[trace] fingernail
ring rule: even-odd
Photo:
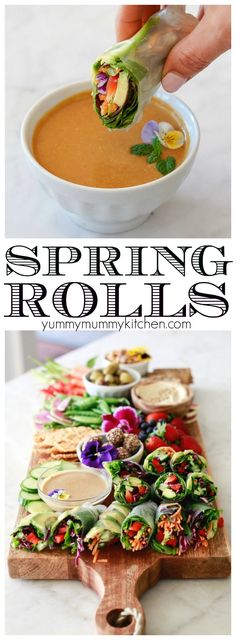
[[[178,90],[187,80],[188,79],[178,73],[170,72],[165,76],[163,77],[162,81],[162,85],[165,91],[170,92],[174,92]]]

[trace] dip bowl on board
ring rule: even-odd
[[[24,119],[21,130],[21,141],[26,160],[31,171],[49,195],[53,198],[66,210],[65,214],[72,216],[74,221],[89,231],[109,234],[128,231],[142,224],[149,216],[155,210],[174,195],[191,170],[198,149],[200,136],[198,123],[194,115],[187,105],[174,95],[166,93],[159,89],[156,95],[176,111],[184,122],[189,135],[190,142],[186,157],[181,165],[172,172],[162,178],[140,185],[121,188],[98,188],[73,183],[58,177],[42,167],[33,155],[32,146],[32,139],[35,128],[40,119],[51,109],[64,100],[74,95],[92,89],[89,82],[75,82],[59,88],[44,96],[29,110]]]

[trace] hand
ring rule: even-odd
[[[165,63],[162,76],[162,83],[163,87],[166,91],[171,92],[178,90],[183,84],[205,68],[217,57],[230,48],[231,44],[231,9],[230,5],[206,5],[201,8],[199,14],[199,23],[190,34],[177,43],[170,52]],[[147,19],[154,13],[160,9],[160,6],[154,6],[131,5],[121,7],[118,14],[117,25],[117,36],[119,40],[129,38],[140,29]]]

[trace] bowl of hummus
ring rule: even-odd
[[[180,416],[184,415],[191,406],[193,399],[193,392],[189,385],[184,384],[176,379],[152,377],[141,381],[132,388],[131,392],[132,400],[135,407],[141,410],[146,414],[158,410],[173,413]]]

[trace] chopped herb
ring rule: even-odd
[[[147,144],[143,143],[142,144],[138,144],[134,145],[130,148],[131,154],[139,156],[148,156],[153,150],[153,148],[151,144]]]

